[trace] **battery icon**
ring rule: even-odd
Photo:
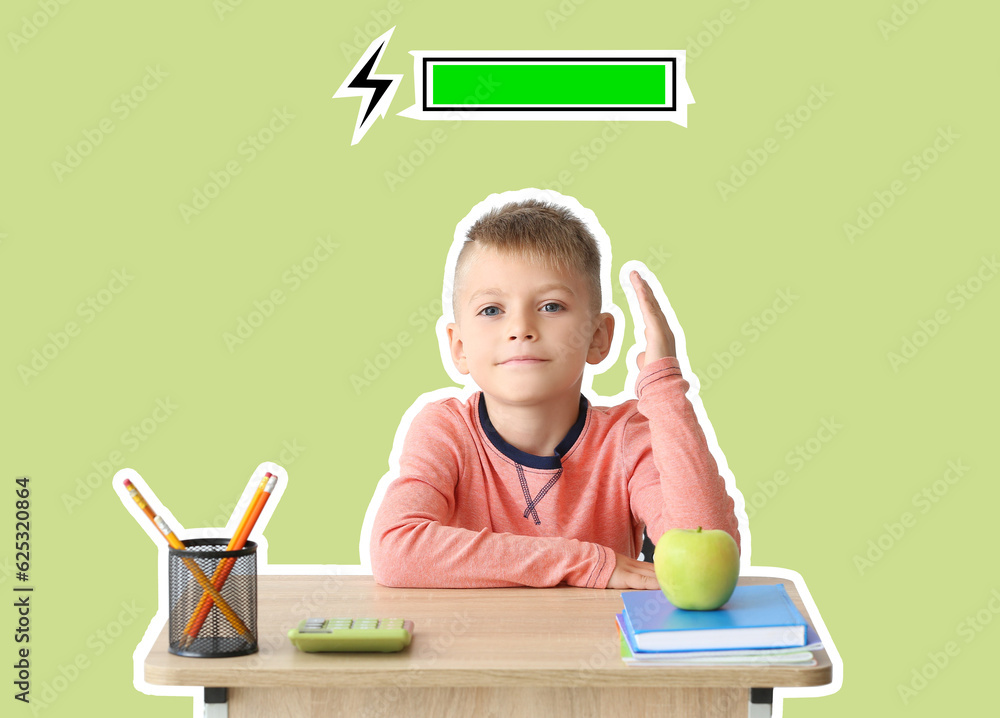
[[[684,77],[684,51],[576,52],[415,52],[414,84],[416,103],[399,114],[416,119],[531,120],[667,120],[686,126],[686,109],[694,101]]]

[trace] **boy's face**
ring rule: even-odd
[[[457,322],[448,325],[448,335],[453,361],[460,372],[471,376],[492,402],[523,406],[561,400],[578,402],[585,363],[600,363],[609,351],[615,322],[611,314],[593,314],[587,283],[577,272],[541,267],[516,256],[505,256],[491,249],[478,248],[469,256],[454,308]]]

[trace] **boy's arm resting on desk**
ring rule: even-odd
[[[564,584],[604,588],[615,566],[614,551],[597,544],[555,537],[536,537],[493,532],[486,528],[476,531],[442,525],[438,520],[429,517],[435,512],[426,508],[444,500],[435,501],[428,493],[436,493],[436,489],[414,485],[420,480],[405,480],[388,490],[373,527],[371,554],[373,574],[376,582],[385,586],[455,588],[512,587],[521,586],[546,587]],[[399,514],[386,504],[394,491],[393,501],[408,505],[410,509]]]
[[[557,537],[538,537],[491,531],[490,516],[481,516],[483,529],[475,530],[446,525],[456,513],[456,489],[465,460],[466,447],[453,429],[455,423],[447,409],[430,404],[413,419],[400,458],[400,476],[389,485],[375,517],[371,537],[371,563],[375,582],[388,586],[460,588],[573,585],[604,589],[616,564],[613,550],[595,543]],[[487,512],[485,498],[467,495],[460,498]]]
[[[676,358],[668,357],[645,364],[636,381],[639,414],[629,418],[624,437],[628,456],[639,456],[628,481],[633,514],[645,522],[648,536],[655,544],[666,529],[677,528],[723,529],[730,533],[739,547],[740,539],[733,498],[729,495],[692,405],[686,396],[690,384],[683,378]]]

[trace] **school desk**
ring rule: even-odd
[[[206,713],[239,718],[248,716],[361,716],[368,718],[488,716],[727,716],[769,715],[773,686],[819,686],[832,681],[832,664],[825,650],[815,651],[816,665],[629,667],[621,661],[615,614],[621,610],[620,590],[577,588],[404,589],[378,586],[370,575],[294,576],[258,576],[258,654],[234,658],[188,658],[169,654],[167,627],[161,632],[144,662],[144,676],[149,684],[205,687]],[[399,617],[415,621],[412,644],[397,654],[308,654],[297,651],[287,638],[287,631],[305,617]],[[803,615],[810,619],[792,582],[780,578],[741,577],[740,584],[781,583]]]

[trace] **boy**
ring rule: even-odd
[[[645,326],[646,350],[638,356],[637,398],[612,407],[593,407],[581,393],[585,363],[598,364],[610,353],[615,316],[601,312],[600,251],[587,225],[563,207],[532,198],[490,210],[470,228],[455,265],[453,292],[454,322],[446,326],[451,358],[460,374],[469,374],[481,390],[464,401],[454,397],[426,404],[412,420],[399,458],[399,475],[388,487],[376,514],[370,537],[371,566],[376,582],[388,586],[449,587],[555,586],[562,583],[590,588],[657,589],[652,563],[637,561],[644,526],[655,541],[670,527],[724,529],[740,542],[734,507],[686,394],[689,385],[681,376],[672,333],[649,285],[634,271],[631,275]]]

